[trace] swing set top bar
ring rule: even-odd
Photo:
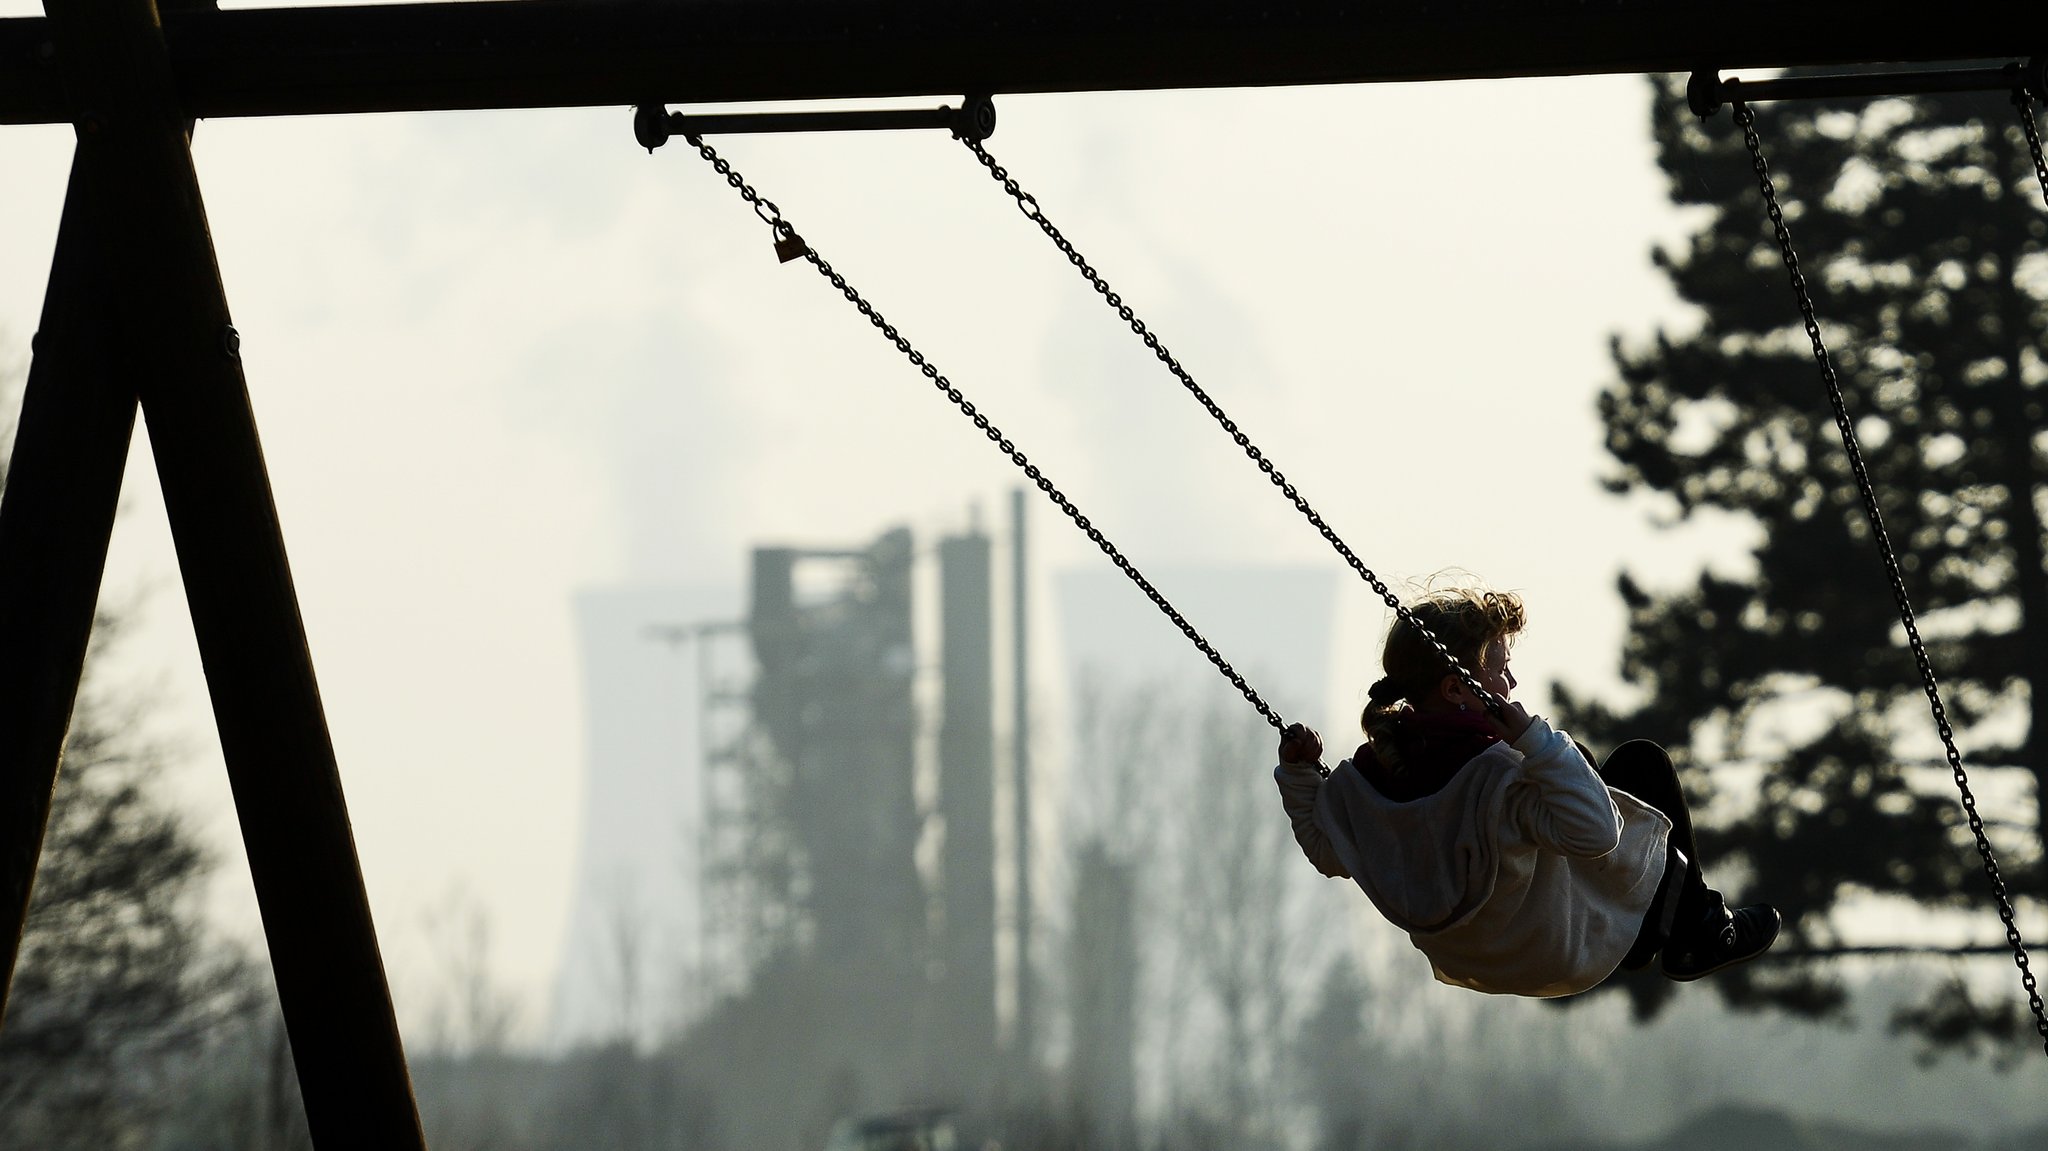
[[[1051,0],[969,3],[950,0],[494,0],[490,2],[318,8],[165,11],[160,19],[183,113],[202,118],[531,107],[723,102],[1352,83],[2008,58],[2040,50],[2048,39],[2048,7],[2002,0],[1802,0],[1727,0],[1710,6],[1681,0],[1218,0]],[[82,107],[47,18],[0,19],[0,123],[86,123],[93,109]]]

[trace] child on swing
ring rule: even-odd
[[[1665,977],[1686,982],[1761,955],[1776,940],[1781,916],[1766,904],[1731,910],[1704,881],[1676,771],[1664,749],[1646,740],[1624,743],[1596,771],[1589,752],[1508,697],[1517,683],[1508,666],[1510,644],[1525,625],[1524,606],[1515,594],[1461,588],[1428,594],[1410,610],[1501,704],[1498,717],[1448,666],[1426,637],[1405,619],[1397,619],[1384,644],[1384,677],[1372,685],[1362,720],[1367,742],[1325,779],[1321,773],[1322,744],[1315,731],[1295,724],[1282,733],[1276,778],[1297,842],[1326,876],[1354,879],[1378,909],[1430,959],[1437,980],[1483,992],[1549,997],[1585,992],[1619,970],[1638,970],[1659,959]]]

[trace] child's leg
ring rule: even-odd
[[[1675,979],[1689,980],[1763,953],[1775,939],[1779,925],[1778,912],[1764,904],[1729,912],[1722,895],[1705,884],[1692,824],[1675,768],[1664,749],[1650,740],[1633,740],[1616,749],[1598,771],[1609,787],[1626,791],[1664,813],[1672,822],[1666,879],[1646,915],[1639,937],[1621,966],[1629,971],[1645,966],[1663,949],[1665,973]],[[1672,875],[1668,869],[1681,867],[1682,875]]]
[[[1650,740],[1633,740],[1615,749],[1599,767],[1599,774],[1607,785],[1630,793],[1669,817],[1673,824],[1671,843],[1692,860],[1696,872],[1698,856],[1692,823],[1675,768],[1666,750]]]
[[[1672,821],[1666,880],[1661,886],[1630,959],[1643,966],[1656,954],[1674,923],[1689,923],[1703,916],[1715,896],[1705,884],[1692,824],[1677,773],[1666,750],[1650,740],[1632,740],[1615,749],[1598,770],[1606,785],[1630,793],[1666,815]],[[1682,881],[1675,888],[1668,868],[1683,867]]]
[[[1655,960],[1670,934],[1688,881],[1696,879],[1697,873],[1690,860],[1675,847],[1667,847],[1667,859],[1663,876],[1659,881],[1658,891],[1644,916],[1637,938],[1620,964],[1621,970],[1634,971],[1646,967]]]

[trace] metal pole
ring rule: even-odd
[[[311,1133],[321,1148],[425,1148],[412,1093],[239,358],[156,10],[150,0],[50,0],[51,23],[81,120],[81,173],[93,181],[106,260],[93,280],[105,326],[91,333],[141,398],[251,869]]]
[[[995,131],[995,109],[988,96],[964,97],[961,107],[943,106],[937,109],[877,110],[770,113],[701,113],[667,112],[656,106],[643,106],[636,110],[634,129],[639,142],[651,152],[673,136],[695,137],[721,134],[923,130],[944,130],[962,138],[985,140]]]
[[[940,867],[945,927],[941,955],[945,964],[940,1089],[978,1091],[996,1040],[994,767],[993,618],[990,538],[971,527],[968,533],[939,540],[941,595],[941,669],[943,689],[939,735],[939,809],[945,825]]]
[[[1031,808],[1028,688],[1029,676],[1027,604],[1026,491],[1020,487],[1011,493],[1013,635],[1012,803],[1015,846],[1014,929],[1015,951],[1015,1023],[1013,1047],[1021,1065],[1032,1068],[1035,1048],[1032,955],[1033,896],[1031,880]]]
[[[2024,64],[2016,61],[1994,68],[1969,68],[1923,71],[1884,70],[1853,73],[1802,75],[1758,79],[1722,78],[1717,70],[1694,72],[1687,86],[1688,103],[1696,116],[1712,116],[1728,103],[1820,99],[1853,99],[1963,92],[2006,91],[2023,88],[2037,98],[2048,98],[2048,80],[2044,80],[2048,57],[2036,56]]]

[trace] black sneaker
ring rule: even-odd
[[[1674,938],[1663,948],[1662,973],[1673,981],[1693,981],[1730,966],[1756,958],[1772,946],[1781,929],[1781,916],[1775,908],[1765,903],[1738,908],[1732,911],[1720,910],[1687,939]],[[1718,929],[1714,926],[1713,919],[1720,919]]]

